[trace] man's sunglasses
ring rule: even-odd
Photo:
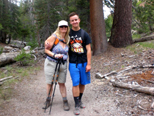
[[[69,26],[60,26],[60,28],[64,28],[63,27],[67,28]]]

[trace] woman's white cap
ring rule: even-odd
[[[68,26],[68,22],[64,20],[61,20],[60,22],[59,20],[58,27],[61,26]]]

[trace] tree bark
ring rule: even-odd
[[[110,43],[115,47],[124,47],[128,45],[132,44],[133,40],[132,42],[131,30],[132,16],[132,0],[115,0],[115,9],[113,23],[111,33]]]
[[[91,29],[92,43],[93,55],[96,55],[100,53],[105,52],[107,49],[108,44],[107,41],[106,33],[105,28],[105,24],[103,10],[103,5],[102,0],[90,0],[90,15]]]

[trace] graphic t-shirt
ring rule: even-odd
[[[87,62],[87,54],[86,45],[90,44],[91,42],[91,40],[87,32],[86,32],[82,29],[81,29],[78,31],[73,31],[71,28],[70,33],[70,40],[69,47],[70,45],[69,52],[69,62],[72,63],[82,63]],[[82,37],[83,34],[83,39]]]

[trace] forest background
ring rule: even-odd
[[[15,102],[13,103],[19,107],[11,107],[7,99],[14,99],[18,95],[15,90],[19,90],[19,93],[25,100],[25,94],[22,94],[20,92],[26,92],[23,90],[18,88],[22,80],[30,80],[32,83],[32,78],[37,80],[43,77],[44,49],[44,41],[56,30],[58,21],[64,19],[69,22],[68,15],[71,12],[75,11],[80,15],[81,21],[81,27],[88,32],[92,39],[92,52],[94,56],[92,58],[92,68],[91,73],[93,82],[88,94],[91,95],[91,90],[96,94],[96,99],[111,104],[106,104],[104,108],[108,108],[109,105],[116,106],[115,111],[122,113],[116,109],[121,105],[121,109],[125,109],[122,111],[127,114],[146,114],[151,112],[151,108],[143,108],[148,110],[140,110],[137,106],[138,100],[147,98],[148,102],[148,105],[154,104],[150,101],[154,101],[153,96],[138,95],[134,100],[135,94],[128,91],[126,96],[125,91],[113,88],[108,82],[104,80],[99,82],[95,77],[96,73],[108,74],[114,70],[119,71],[134,65],[138,67],[142,64],[154,64],[154,39],[154,18],[154,0],[20,0],[0,0],[0,73],[0,108],[7,113],[14,115],[18,114],[20,111],[15,113],[13,108],[17,109],[21,106],[17,103],[24,103],[21,96],[19,102]],[[145,69],[139,70],[140,75],[135,75],[134,69],[130,70],[130,73],[133,80],[128,80],[131,78],[126,78],[125,82],[139,82],[134,79],[134,77],[140,80],[142,86],[148,85],[152,87],[154,86],[150,83],[147,82],[154,82],[152,73],[153,69],[148,69],[148,79],[150,74],[151,80],[146,80],[147,78],[142,78],[142,76],[146,74]],[[31,90],[28,95],[33,95],[33,100],[40,105],[34,105],[36,104],[29,105],[28,99],[24,107],[32,109],[36,112],[35,108],[33,108],[33,105],[42,107],[42,104],[44,99],[42,94],[42,101],[39,99],[36,102],[35,90],[30,88],[43,87],[45,86],[38,86],[38,83],[42,83],[42,80],[38,80],[32,87],[27,86],[29,81],[24,82],[25,88]],[[21,48],[11,45],[16,40],[26,43],[26,46],[32,46],[28,55],[23,49],[25,46]],[[115,113],[112,111],[108,112],[108,110],[97,109],[103,106],[95,108],[98,110],[92,109],[86,111],[92,111],[95,113],[106,111],[109,113]],[[110,15],[105,17],[103,9],[105,5],[111,10]],[[18,56],[12,61],[17,63],[8,63],[2,64],[3,60],[8,61],[9,58],[12,62],[10,55],[14,57]],[[121,91],[125,97],[113,97],[117,91]],[[24,108],[21,107],[21,113],[24,113],[22,109]],[[109,97],[109,102],[105,99]],[[151,41],[144,42],[147,40],[153,40]],[[40,49],[43,53],[38,52]],[[131,99],[127,99],[129,95]],[[117,106],[113,105],[117,102]],[[13,111],[8,112],[8,109]],[[93,88],[97,88],[94,91]],[[27,96],[27,99],[31,98]],[[93,103],[97,103],[95,100]],[[39,75],[41,72],[42,76]],[[91,106],[96,106],[92,104]],[[35,78],[32,77],[35,75]],[[124,78],[125,80],[125,73]]]
[[[101,52],[105,52],[107,49],[108,40],[114,47],[125,47],[133,43],[133,39],[137,38],[141,38],[142,35],[146,35],[152,33],[154,29],[154,2],[151,0],[125,0],[121,1],[117,0],[83,0],[45,0],[47,1],[41,0],[21,0],[20,2],[17,0],[1,0],[0,3],[0,42],[5,43],[9,43],[13,40],[20,40],[24,41],[33,48],[38,46],[43,47],[44,42],[53,32],[57,27],[57,21],[64,19],[69,21],[68,16],[69,13],[75,11],[80,15],[81,21],[81,28],[85,29],[89,33],[92,38],[93,55],[98,54]],[[104,5],[111,9],[111,13],[108,17],[104,19],[103,9]],[[102,23],[105,22],[105,25]]]

